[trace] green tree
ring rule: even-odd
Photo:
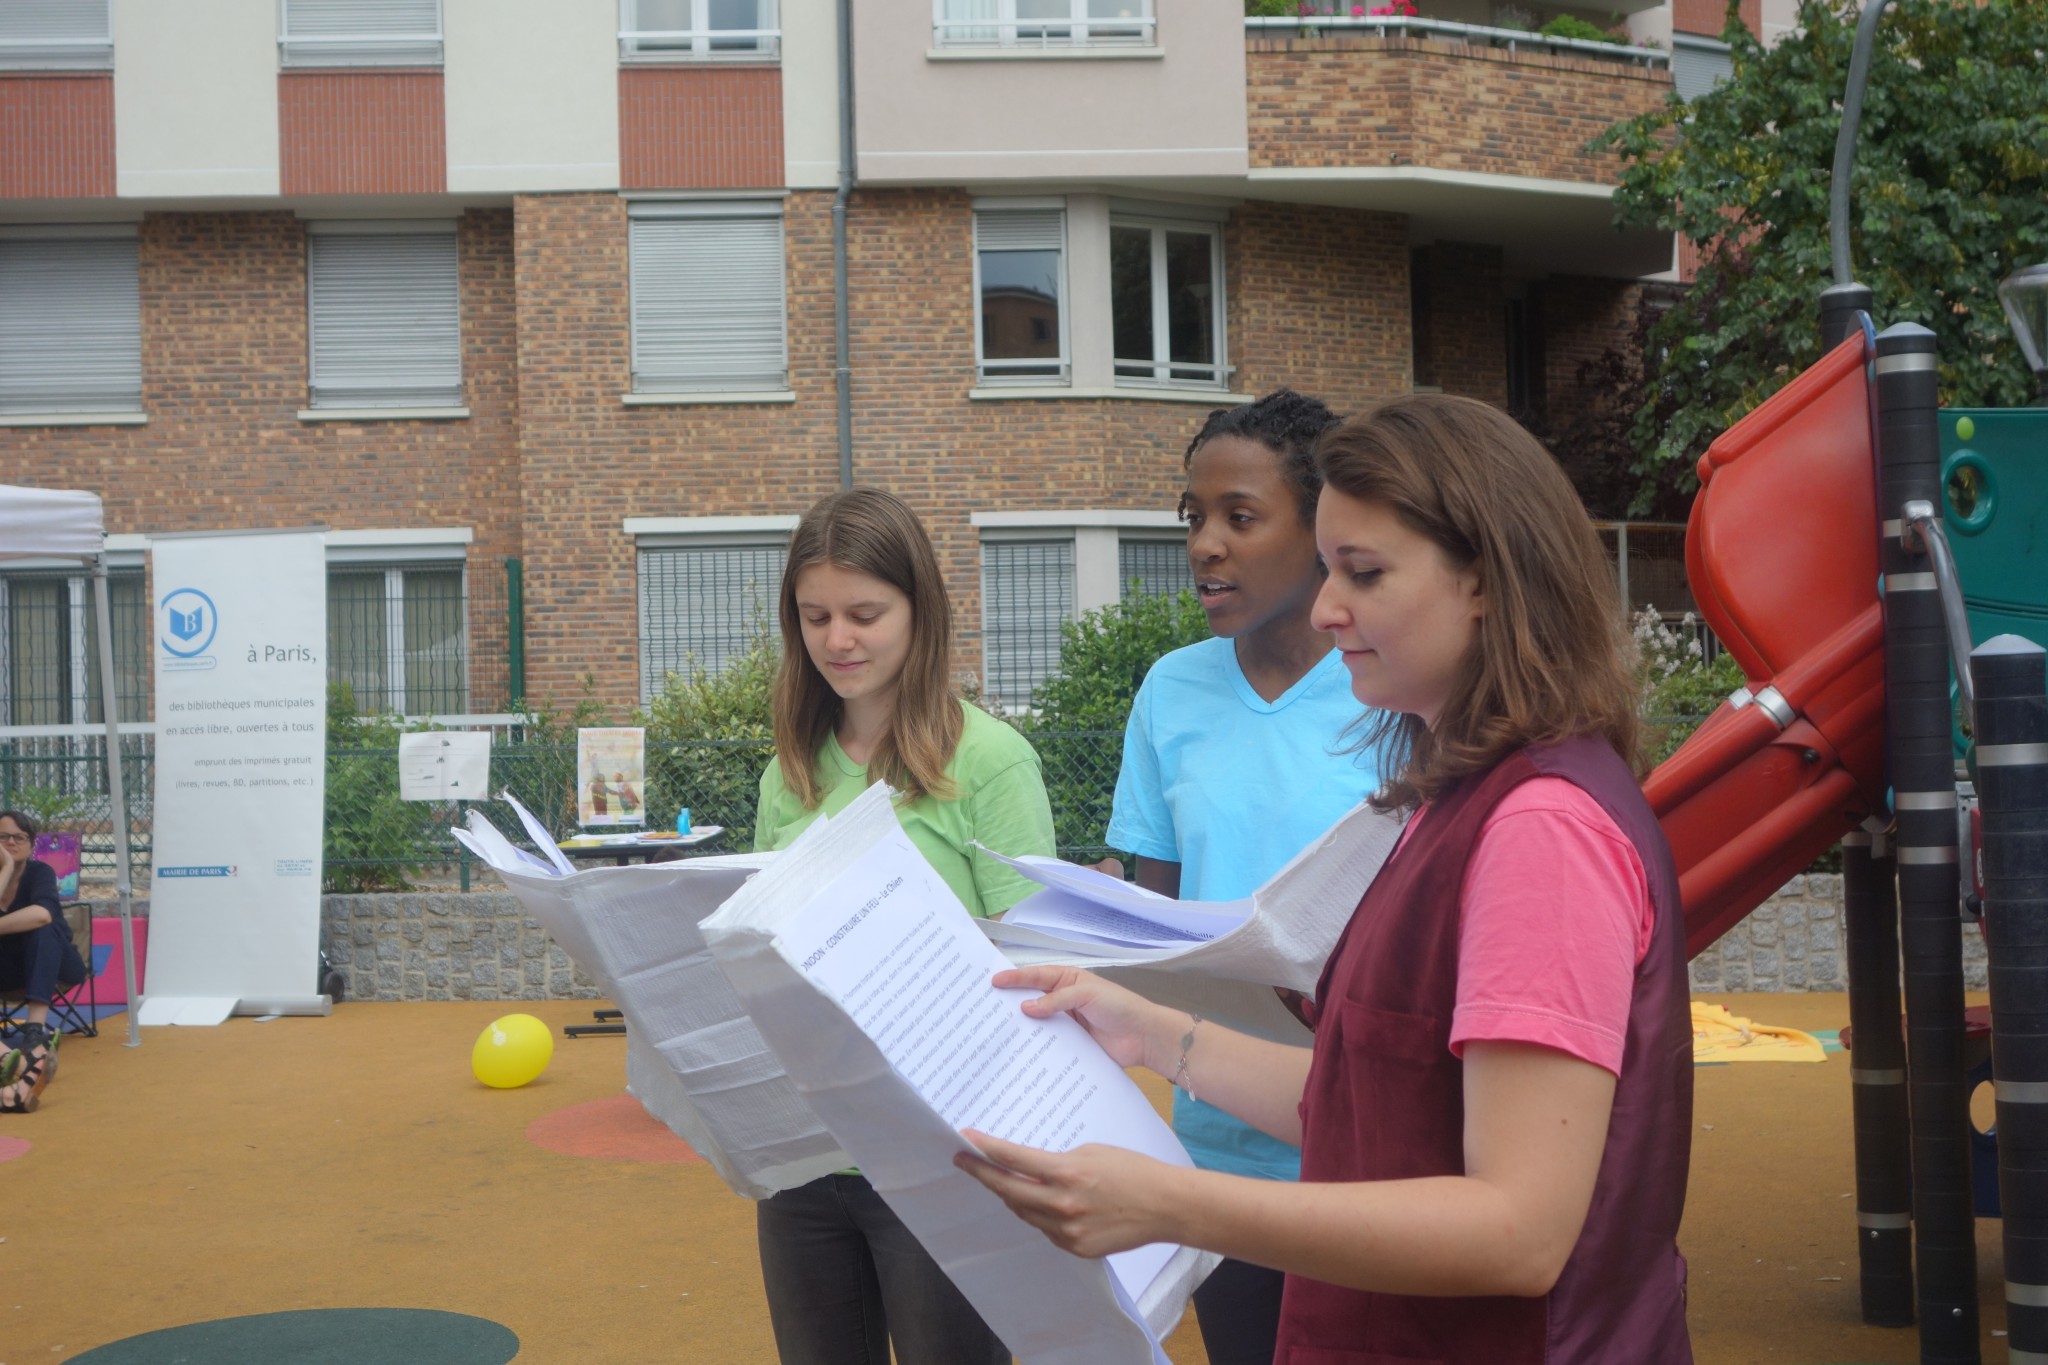
[[[1797,27],[1768,51],[1729,14],[1733,78],[1688,104],[1678,101],[1613,127],[1591,145],[1618,151],[1627,160],[1615,201],[1623,225],[1676,230],[1702,249],[1697,284],[1650,332],[1648,393],[1633,425],[1639,504],[1646,506],[1665,467],[1677,461],[1690,488],[1690,466],[1713,438],[1819,357],[1817,295],[1832,280],[1827,195],[1858,8],[1847,0],[1802,0]],[[1856,279],[1872,288],[1880,324],[1912,320],[1937,333],[1942,401],[1956,405],[2011,405],[2026,401],[2032,386],[1994,295],[1996,281],[2015,267],[2048,258],[2048,121],[2042,114],[2048,5],[2036,0],[1899,0],[1885,13],[1874,45],[1851,187],[1851,256]]]

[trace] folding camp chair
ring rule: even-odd
[[[86,967],[86,976],[79,984],[56,991],[50,1004],[50,1024],[61,1031],[96,1037],[96,992],[97,964],[93,956],[91,906],[84,903],[73,903],[62,906],[62,916],[71,933],[73,943]],[[27,1001],[19,991],[0,993],[0,1030],[15,1027]]]

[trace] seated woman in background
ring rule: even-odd
[[[19,1047],[0,1063],[0,1112],[32,1112],[43,1088],[55,1074],[58,1033],[47,1023],[51,998],[59,990],[80,984],[88,973],[62,917],[54,870],[29,855],[39,825],[32,817],[15,810],[0,811],[0,907],[0,993],[19,992],[25,998],[24,1023],[17,1030]]]
[[[759,850],[785,849],[821,815],[837,813],[876,780],[898,791],[897,814],[905,832],[972,915],[999,914],[1037,888],[1019,875],[969,848],[974,841],[1007,855],[1054,853],[1053,823],[1038,756],[1019,732],[960,700],[947,681],[952,638],[950,607],[933,547],[914,512],[899,498],[876,488],[855,488],[825,498],[807,512],[792,535],[778,603],[784,648],[774,690],[775,756],[761,777],[755,843]],[[865,1178],[849,1170],[777,1194],[756,1206],[759,1249],[774,1336],[783,1365],[890,1365],[892,1343],[896,1365],[1005,1365],[1011,1354]]]

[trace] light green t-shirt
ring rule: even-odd
[[[954,785],[955,797],[941,802],[928,794],[896,809],[909,837],[973,915],[996,916],[1038,888],[1035,884],[969,848],[971,840],[1008,855],[1052,855],[1055,850],[1051,815],[1038,755],[1019,732],[963,701],[964,724],[961,739],[945,772]],[[822,797],[818,806],[806,810],[785,785],[778,760],[771,761],[760,779],[755,838],[757,852],[784,849],[821,814],[837,814],[868,786],[866,766],[852,762],[834,737],[828,736],[816,759]]]

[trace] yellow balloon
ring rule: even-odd
[[[515,1088],[529,1083],[543,1072],[551,1059],[553,1047],[552,1033],[548,1026],[532,1015],[517,1013],[500,1017],[483,1030],[472,1050],[472,1070],[478,1080],[493,1088]]]

